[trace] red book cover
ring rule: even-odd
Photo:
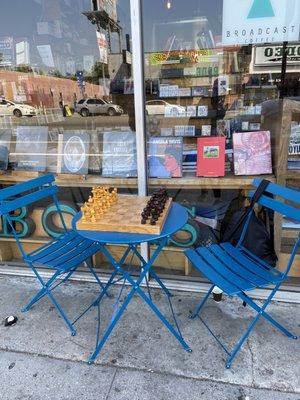
[[[225,137],[203,137],[197,139],[197,176],[212,177],[225,176]]]

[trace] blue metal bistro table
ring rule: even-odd
[[[91,355],[88,362],[93,363],[109,337],[118,321],[126,309],[131,300],[135,294],[139,295],[166,327],[175,337],[186,351],[191,352],[190,348],[183,338],[178,325],[172,305],[171,298],[172,295],[152,268],[154,262],[157,258],[165,245],[167,244],[168,238],[179,230],[186,224],[188,217],[187,211],[177,203],[173,203],[170,211],[160,235],[112,232],[77,230],[76,226],[78,221],[82,217],[80,212],[74,218],[72,223],[75,230],[82,236],[92,240],[98,242],[100,247],[99,251],[103,253],[112,265],[113,271],[108,281],[92,306],[98,306],[98,324],[96,344],[95,350]],[[110,286],[122,280],[132,286],[122,303],[117,300],[112,317],[101,338],[100,335],[100,304]],[[167,297],[174,321],[174,326],[170,323],[154,303],[151,296],[148,283],[148,275],[156,281]],[[138,257],[141,262],[141,269],[138,277],[133,277],[129,271],[123,268],[126,258],[130,253]],[[145,260],[138,249],[138,244],[152,241],[156,241],[158,244],[153,254],[148,261]],[[109,244],[126,244],[126,249],[120,261],[116,261],[106,246]],[[147,293],[143,290],[142,284],[146,281]],[[119,294],[118,300],[121,299]]]

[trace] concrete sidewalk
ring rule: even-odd
[[[173,303],[184,337],[193,349],[191,354],[186,352],[140,299],[135,297],[93,366],[85,363],[95,344],[96,326],[96,309],[92,309],[77,325],[77,336],[72,337],[49,300],[43,299],[27,313],[23,314],[19,310],[37,292],[38,286],[34,279],[0,276],[0,320],[9,315],[17,315],[19,319],[16,325],[9,327],[0,326],[0,400],[35,399],[61,400],[69,399],[160,400],[176,399],[189,400],[231,400],[260,399],[265,400],[300,399],[300,342],[289,339],[264,321],[259,322],[248,343],[244,346],[230,370],[226,369],[224,365],[226,355],[199,320],[188,320],[188,313],[200,298],[195,294],[178,292],[174,293]],[[203,313],[219,336],[230,348],[254,315],[251,311],[232,299],[227,298],[220,303],[209,302]],[[71,282],[55,291],[56,296],[70,316],[76,316],[83,307],[91,302],[97,294],[97,285]],[[268,310],[294,333],[300,337],[300,305],[273,303]],[[170,316],[168,304],[161,291],[152,290],[153,299],[163,312]],[[108,318],[118,293],[114,288],[113,297],[104,301],[101,316],[104,323]]]

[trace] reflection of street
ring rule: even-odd
[[[76,114],[70,117],[63,117],[61,113],[55,113],[52,115],[39,115],[35,117],[27,118],[29,117],[22,117],[22,119],[14,117],[0,117],[0,128],[13,128],[19,125],[26,125],[30,126],[43,125],[48,125],[50,130],[53,126],[54,128],[77,129],[83,129],[108,128],[114,128],[114,131],[118,127],[123,127],[129,125],[128,119],[128,115],[116,116],[101,116],[81,117],[80,115]]]

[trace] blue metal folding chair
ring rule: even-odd
[[[290,258],[284,271],[281,272],[277,269],[270,266],[244,247],[243,243],[252,214],[254,211],[254,205],[246,219],[239,242],[234,246],[230,243],[213,244],[209,247],[200,247],[195,250],[191,249],[185,253],[196,269],[209,279],[213,284],[206,295],[196,307],[191,316],[192,318],[199,317],[209,331],[222,347],[228,355],[226,363],[226,368],[230,368],[232,363],[243,344],[249,336],[260,318],[263,317],[290,338],[297,339],[297,337],[291,333],[265,311],[267,307],[282,284],[287,278],[295,257],[300,245],[300,233],[294,245]],[[215,285],[220,288],[227,294],[233,296],[238,296],[244,302],[250,306],[257,314],[241,338],[231,352],[225,346],[213,332],[206,322],[199,315],[200,311],[208,299]],[[262,195],[258,198],[257,203],[284,216],[290,217],[300,222],[300,198],[300,192],[271,183],[269,183],[265,189]],[[258,305],[246,292],[259,288],[263,288],[273,286],[272,290],[268,297],[262,306]],[[254,179],[253,184],[256,188],[260,185],[261,179]],[[294,202],[295,206],[286,203]],[[269,196],[275,196],[275,199]]]
[[[42,288],[29,302],[22,311],[28,311],[34,304],[47,295],[52,302],[70,330],[73,336],[77,333],[73,325],[79,318],[72,323],[69,319],[64,311],[53,295],[52,290],[61,284],[66,282],[80,265],[85,262],[90,272],[102,289],[102,284],[93,268],[91,258],[99,249],[99,245],[91,240],[81,237],[74,230],[68,231],[59,204],[57,196],[58,188],[54,183],[55,179],[52,174],[48,174],[41,177],[0,190],[0,216],[6,219],[13,234],[24,261],[28,264],[40,283]],[[12,219],[12,213],[16,210],[48,197],[52,197],[58,212],[64,231],[59,237],[52,240],[30,253],[26,253],[20,241]],[[47,268],[54,271],[52,276],[48,281],[44,281],[38,271],[40,267]]]

